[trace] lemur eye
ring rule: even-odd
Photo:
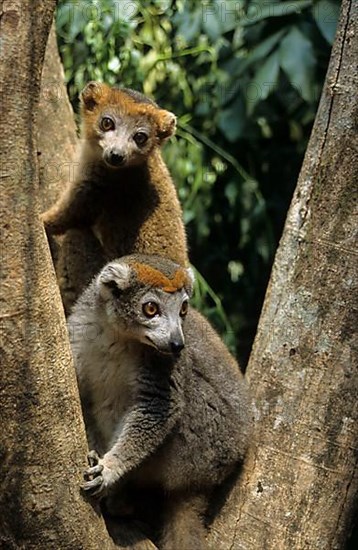
[[[113,120],[109,117],[103,117],[101,120],[100,125],[101,129],[106,132],[109,131],[114,130],[115,126],[115,124]]]
[[[142,308],[143,312],[146,317],[151,318],[158,314],[159,314],[159,306],[154,302],[148,302],[144,304],[143,304]]]
[[[137,132],[133,137],[134,140],[137,145],[140,146],[144,145],[147,141],[148,140],[148,136],[146,133],[142,132]]]
[[[188,311],[188,301],[184,301],[182,304],[180,312],[180,316],[183,317],[185,317]]]

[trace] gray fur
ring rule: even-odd
[[[103,496],[120,480],[129,477],[140,485],[156,486],[173,493],[204,494],[224,479],[244,457],[249,441],[251,422],[251,412],[247,386],[236,362],[207,321],[197,312],[190,308],[184,320],[178,315],[182,302],[188,298],[188,292],[184,288],[172,293],[143,285],[130,278],[130,256],[105,267],[79,299],[68,322],[70,337],[90,444],[100,455],[99,459],[93,454],[93,466],[87,470],[85,489]],[[152,340],[156,333],[161,351],[165,349],[164,343],[174,329],[180,331],[185,339],[185,347],[179,357],[160,352],[151,345],[147,345],[144,335],[148,329],[148,321],[142,313],[142,303],[148,299],[159,302],[162,314],[152,328]],[[167,272],[179,266],[168,260],[161,259],[161,266],[167,266]],[[107,284],[111,279],[110,272],[115,285]]]

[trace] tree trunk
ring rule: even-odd
[[[354,452],[357,446],[357,416],[356,411],[357,377],[353,370],[353,287],[356,259],[353,247],[354,223],[354,189],[357,167],[354,144],[357,112],[357,40],[357,7],[352,0],[344,0],[340,25],[316,122],[275,263],[248,371],[256,403],[256,440],[239,481],[211,530],[209,546],[216,549],[342,549],[351,524],[358,485]],[[1,396],[3,437],[1,443],[0,548],[93,549],[114,547],[99,516],[78,492],[87,449],[62,306],[38,213],[54,201],[71,172],[76,140],[74,122],[63,84],[54,33],[50,37],[45,66],[38,142],[34,131],[43,56],[55,1],[11,2],[0,0],[2,55],[0,62],[2,111],[0,140],[2,199],[0,207],[1,247]]]
[[[102,521],[90,504],[83,499],[79,490],[87,449],[74,371],[72,363],[63,311],[44,232],[39,217],[39,186],[35,118],[39,98],[41,71],[47,38],[55,6],[55,0],[0,1],[1,47],[0,70],[1,105],[2,109],[0,140],[1,170],[1,197],[0,216],[1,238],[1,337],[0,341],[1,363],[0,377],[2,437],[1,441],[0,548],[53,549],[93,549],[114,547]],[[50,132],[49,140],[56,138]]]
[[[358,110],[357,81],[357,3],[352,0],[344,0],[339,27],[316,120],[274,265],[247,373],[255,397],[257,426],[254,445],[242,475],[221,515],[213,526],[210,542],[212,548],[256,550],[265,549],[342,549],[351,529],[355,511],[358,485],[357,458],[358,421],[357,414],[357,397],[358,383],[354,350],[357,268],[357,250],[354,246],[357,229],[357,140],[356,127]]]
[[[77,136],[74,115],[68,96],[64,80],[64,73],[58,51],[55,24],[53,24],[49,35],[42,74],[41,90],[39,106],[39,115],[37,124],[38,130],[38,150],[39,166],[41,211],[45,211],[54,204],[73,176],[76,159]]]

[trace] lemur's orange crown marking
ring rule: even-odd
[[[136,272],[139,280],[148,285],[155,287],[161,288],[164,292],[173,293],[185,287],[189,282],[188,276],[185,270],[181,268],[178,268],[171,279],[166,276],[160,271],[145,264],[142,264],[138,262],[133,262],[132,266]]]

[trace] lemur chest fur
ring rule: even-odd
[[[92,361],[97,363],[99,367],[90,373],[90,396],[93,415],[96,420],[96,428],[101,433],[105,446],[109,447],[114,435],[120,431],[121,421],[124,417],[126,412],[135,401],[137,392],[137,384],[140,356],[135,345],[125,340],[119,340],[116,336],[105,333],[102,337],[98,339],[98,344],[92,352]]]

